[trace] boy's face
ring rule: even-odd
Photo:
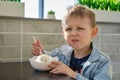
[[[95,37],[97,33],[97,27],[92,28],[92,26],[90,24],[90,20],[88,18],[84,17],[85,18],[77,17],[69,17],[69,19],[68,17],[66,21],[63,25],[63,31],[64,37],[66,41],[69,45],[75,49],[82,49],[89,46],[93,37]]]

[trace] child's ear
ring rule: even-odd
[[[99,27],[95,26],[92,31],[92,38],[96,37],[96,36],[98,32],[98,28]]]

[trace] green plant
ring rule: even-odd
[[[4,1],[9,1],[16,2],[20,2],[22,0],[1,0]]]
[[[87,5],[89,8],[103,10],[107,10],[110,11],[108,10],[113,11],[120,11],[120,0],[77,0],[78,4]]]
[[[47,14],[55,14],[55,11],[51,10],[47,12],[49,13]]]

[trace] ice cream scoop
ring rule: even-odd
[[[40,60],[40,61],[47,62],[51,61],[52,59],[52,57],[48,55],[44,54],[42,54]]]

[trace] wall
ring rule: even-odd
[[[23,18],[11,17],[0,17],[0,62],[7,62],[24,61],[28,61],[29,58],[33,56],[31,52],[31,48],[32,46],[31,44],[33,40],[32,37],[33,35],[38,39],[41,41],[44,46],[45,50],[49,50],[48,51],[60,46],[61,45],[65,43],[61,32],[62,27],[61,26],[61,22],[60,20],[56,20],[38,19]],[[113,80],[119,80],[120,76],[120,55],[120,24],[118,21],[117,23],[113,22],[101,22],[97,21],[97,24],[99,28],[99,33],[97,37],[95,38],[94,42],[99,49],[100,49],[104,52],[110,57],[112,61],[113,71]]]

